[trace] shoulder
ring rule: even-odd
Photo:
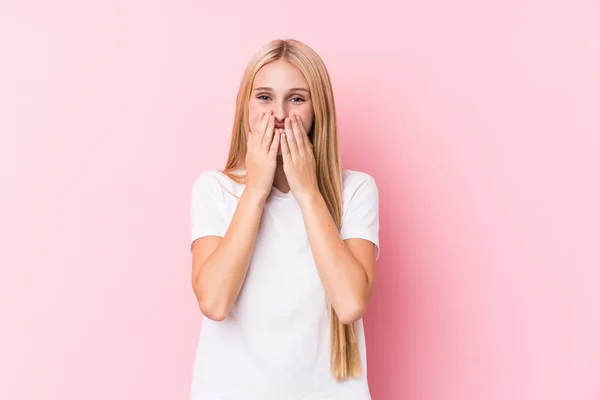
[[[221,196],[228,192],[238,196],[244,185],[237,182],[222,171],[213,169],[208,169],[199,173],[193,182],[192,186],[192,190],[196,191],[199,190],[205,190],[219,196]],[[234,175],[243,177],[243,171],[235,171]]]
[[[212,191],[216,189],[218,186],[220,178],[219,176],[220,172],[216,170],[205,170],[200,172],[198,176],[194,180],[192,185],[194,189],[203,189]]]
[[[342,169],[343,179],[343,192],[344,198],[349,200],[357,191],[373,191],[377,192],[377,185],[374,177],[365,172],[354,170],[346,169]]]

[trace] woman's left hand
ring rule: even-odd
[[[283,169],[292,193],[299,203],[309,200],[319,193],[316,171],[316,163],[312,144],[302,123],[300,116],[294,113],[290,112],[289,116],[285,121],[285,134],[280,134],[282,156],[283,160]]]

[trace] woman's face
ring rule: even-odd
[[[275,120],[275,129],[284,129],[285,120],[291,111],[300,116],[305,130],[309,134],[313,123],[314,113],[307,81],[299,69],[284,59],[280,59],[263,66],[256,74],[254,80],[249,102],[249,117],[250,127],[257,116],[272,109]]]

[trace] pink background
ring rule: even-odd
[[[374,297],[366,317],[369,375],[374,399],[463,400],[600,400],[600,6],[594,1],[440,1],[368,2],[358,9],[346,2],[250,2],[138,1],[11,1],[0,3],[0,170],[2,186],[0,201],[0,399],[13,400],[187,399],[200,317],[190,283],[189,200],[191,182],[204,168],[221,168],[227,155],[236,93],[245,63],[257,48],[273,38],[298,38],[321,53],[333,77],[345,167],[366,171],[376,177],[381,195],[381,254]]]

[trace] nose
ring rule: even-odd
[[[288,111],[287,110],[286,105],[281,102],[279,102],[274,106],[273,111],[272,109],[275,119],[275,123],[279,124],[283,124],[285,120],[285,119],[288,115]]]

